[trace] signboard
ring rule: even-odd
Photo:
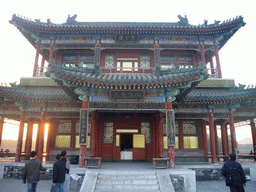
[[[142,90],[121,90],[123,91],[117,90],[111,90],[110,93],[110,99],[116,101],[144,101],[144,91]]]
[[[175,119],[174,110],[166,110],[166,128],[167,134],[166,132],[167,136],[167,145],[170,146],[174,146],[175,144]]]
[[[117,34],[116,37],[116,42],[119,43],[137,43],[139,38],[139,35],[137,34]]]
[[[81,109],[80,112],[80,130],[79,134],[80,138],[79,141],[80,145],[86,145],[87,143],[87,137],[88,121],[88,117],[89,113],[88,109]]]
[[[145,148],[145,135],[139,134],[134,134],[133,137],[133,147],[136,148]]]

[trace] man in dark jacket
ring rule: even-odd
[[[70,184],[70,177],[69,173],[70,169],[70,163],[68,159],[67,157],[66,159],[66,154],[67,154],[66,150],[62,150],[61,153],[61,160],[65,162],[67,171],[65,177],[64,188],[64,192],[69,192]]]
[[[230,153],[232,154],[229,154],[229,160],[225,162],[222,168],[222,175],[225,177],[226,181],[226,185],[230,187],[230,191],[233,192],[244,192],[244,186],[246,186],[246,178],[244,172],[240,163],[236,162],[236,156],[234,153]]]
[[[53,166],[53,183],[51,188],[51,192],[63,192],[64,190],[64,189],[65,174],[67,170],[66,168],[66,164],[65,162],[61,160],[61,156],[59,153],[56,157],[56,161]]]
[[[23,181],[24,185],[27,181],[27,191],[30,192],[36,192],[37,184],[39,182],[40,176],[40,171],[46,171],[47,169],[42,167],[42,163],[38,160],[36,159],[37,157],[37,153],[34,151],[33,150],[30,154],[31,159],[25,164],[25,168],[23,174]]]

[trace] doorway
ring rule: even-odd
[[[121,140],[120,145],[121,145],[120,147],[121,151],[132,151],[133,145],[133,134],[121,134],[120,138]]]

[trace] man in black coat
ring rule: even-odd
[[[35,159],[37,158],[37,154],[36,151],[32,151],[30,154],[31,159],[25,164],[25,167],[22,178],[23,180],[23,184],[27,183],[27,191],[30,192],[35,192],[37,187],[37,185],[40,179],[40,171],[46,171],[47,169],[43,167],[42,168],[42,164],[39,160]]]
[[[53,183],[51,188],[51,192],[63,192],[64,190],[64,189],[65,174],[67,170],[66,168],[66,164],[65,162],[61,160],[61,156],[59,153],[56,157],[56,161],[53,166]]]
[[[222,168],[222,175],[225,177],[226,181],[226,185],[230,187],[230,191],[233,192],[244,192],[244,186],[246,186],[246,178],[243,170],[241,164],[235,161],[236,160],[236,156],[234,153],[230,153],[232,154],[229,154],[229,160],[225,162]]]

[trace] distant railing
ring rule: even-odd
[[[220,78],[218,76],[218,72],[216,68],[207,68],[207,73],[209,74],[209,78]]]
[[[141,74],[147,73],[151,73],[154,68],[155,67],[102,67],[103,73],[133,73],[131,74],[138,73],[143,73]]]

